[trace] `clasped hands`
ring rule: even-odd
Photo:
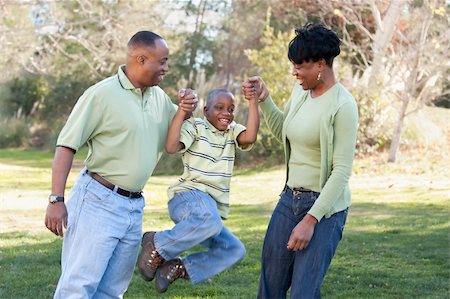
[[[184,89],[180,89],[177,96],[178,100],[178,107],[187,114],[192,114],[192,112],[196,109],[198,102],[198,100],[197,95],[195,91],[189,88],[182,88]]]

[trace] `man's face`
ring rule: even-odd
[[[214,99],[204,107],[204,114],[209,122],[218,130],[223,131],[227,129],[229,125],[234,119],[234,109],[235,111],[234,99],[231,94],[227,93],[218,93]]]
[[[163,79],[165,74],[169,71],[169,67],[168,62],[169,51],[168,47],[166,43],[163,39],[157,39],[155,42],[155,47],[149,47],[145,48],[144,55],[142,55],[143,62],[140,65],[140,71],[137,79],[143,87],[149,87],[158,85]]]

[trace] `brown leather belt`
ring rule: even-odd
[[[94,172],[87,171],[88,176],[89,175],[96,181],[107,188],[114,191],[114,190],[119,194],[126,197],[133,198],[138,198],[142,197],[142,191],[136,192],[125,190],[113,184]]]

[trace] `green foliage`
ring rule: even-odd
[[[249,59],[257,69],[257,73],[262,77],[265,82],[274,101],[282,111],[283,110],[289,96],[294,83],[294,80],[290,73],[291,65],[287,56],[287,49],[289,42],[293,37],[293,33],[275,33],[273,27],[266,26],[261,39],[262,48],[258,50],[246,50],[245,53]],[[263,120],[258,135],[259,144],[256,155],[262,155],[265,157],[269,157],[278,161],[284,156],[282,146],[271,134]]]
[[[28,140],[29,131],[27,123],[20,119],[12,118],[6,118],[1,122],[0,131],[0,148],[11,147],[19,147],[24,145]]]
[[[23,146],[30,146],[47,147],[54,144],[57,135],[59,131],[80,95],[93,83],[89,76],[86,75],[86,70],[81,70],[70,75],[55,76],[37,75],[28,74],[20,78],[16,78],[4,84],[3,87],[7,92],[2,96],[0,96],[0,105],[5,125],[1,128],[0,139],[0,147]]]
[[[7,117],[26,118],[34,115],[49,92],[49,87],[45,76],[39,75],[27,74],[22,77],[15,78],[8,83],[6,85],[9,91],[5,97],[1,97],[1,103],[3,114]]]
[[[390,142],[392,135],[392,130],[388,129],[393,127],[394,111],[390,110],[383,102],[378,91],[374,93],[369,94],[364,90],[364,86],[356,86],[350,90],[357,102],[359,117],[359,124],[357,136],[357,153],[359,154],[372,153],[378,150],[384,149]]]

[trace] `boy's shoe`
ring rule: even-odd
[[[138,266],[140,273],[144,280],[149,281],[153,280],[155,274],[158,267],[164,263],[164,259],[156,250],[154,242],[154,237],[157,232],[146,232],[143,236],[141,244],[142,248],[138,258]]]
[[[175,259],[164,262],[164,264],[157,269],[156,274],[155,284],[157,292],[161,293],[165,292],[168,288],[170,284],[179,278],[185,279],[189,279],[188,273],[187,273],[184,265],[180,259]]]

